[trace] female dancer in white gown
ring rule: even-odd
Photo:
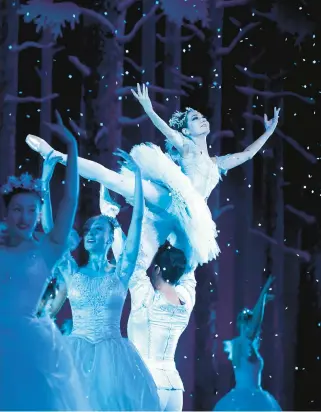
[[[66,337],[71,345],[77,369],[85,385],[85,393],[89,400],[96,410],[123,411],[160,410],[159,399],[156,386],[150,373],[134,346],[126,339],[121,336],[120,323],[124,303],[128,290],[128,283],[133,273],[136,263],[140,243],[142,222],[144,210],[144,200],[141,176],[140,170],[126,153],[119,152],[126,160],[128,165],[135,169],[135,187],[133,215],[125,245],[115,267],[108,262],[107,256],[113,241],[114,230],[113,219],[102,215],[89,219],[84,226],[84,246],[89,255],[88,264],[65,276],[72,313],[73,326],[70,335]]]
[[[261,378],[264,362],[259,353],[259,334],[264,314],[265,304],[274,297],[268,293],[273,280],[271,276],[267,281],[253,310],[245,309],[239,314],[237,324],[239,329],[240,335],[232,340],[224,342],[225,350],[228,354],[233,366],[236,384],[234,388],[217,403],[214,409],[216,411],[282,411],[276,399],[261,387]]]
[[[274,110],[274,118],[269,122],[265,116],[266,132],[257,140],[242,152],[236,154],[211,158],[208,153],[206,142],[206,138],[209,133],[209,123],[202,115],[195,110],[189,108],[183,113],[178,112],[174,114],[168,126],[153,110],[146,85],[141,89],[138,84],[138,92],[133,92],[154,124],[166,137],[175,148],[177,152],[178,166],[170,156],[163,153],[159,147],[152,144],[143,144],[133,147],[131,155],[142,171],[144,194],[148,209],[153,212],[155,229],[158,235],[157,244],[153,250],[149,260],[149,266],[158,248],[168,238],[172,245],[184,251],[191,268],[209,261],[216,257],[219,253],[219,248],[215,240],[217,236],[216,227],[206,202],[212,191],[219,182],[221,174],[249,160],[258,152],[273,133],[277,125],[279,110]],[[116,192],[125,197],[128,202],[133,204],[134,178],[132,171],[124,166],[118,174],[90,160],[79,158],[79,173],[87,179],[99,182],[111,190]],[[38,137],[29,134],[26,140],[30,147],[45,157],[53,150],[47,143]],[[62,163],[66,162],[66,155],[56,152],[58,156],[64,157]]]
[[[77,206],[79,180],[77,166],[77,144],[71,135],[64,133],[64,141],[67,145],[68,157],[65,188],[54,227],[48,235],[42,237],[40,241],[34,240],[34,231],[40,216],[42,197],[40,180],[34,180],[28,173],[18,177],[10,177],[7,184],[1,188],[7,208],[6,222],[8,229],[8,237],[5,246],[0,246],[0,329],[1,333],[0,346],[0,410],[46,411],[61,410],[90,410],[88,402],[85,398],[74,366],[69,348],[59,331],[48,317],[36,318],[37,307],[51,276],[51,270],[66,250],[66,241],[72,227]],[[61,123],[51,127],[53,131],[64,128]]]

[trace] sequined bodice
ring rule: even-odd
[[[220,174],[219,169],[217,163],[210,158],[207,152],[203,152],[193,144],[189,144],[189,149],[180,160],[180,165],[184,173],[188,176],[192,183],[194,187],[204,199],[208,198],[213,190],[219,182],[220,178]]]
[[[120,337],[120,323],[122,311],[127,292],[126,288],[115,272],[100,276],[93,277],[80,273],[74,274],[69,286],[69,297],[73,319],[73,328],[72,335],[82,337],[93,342],[97,342],[109,338]]]
[[[0,322],[4,322],[9,319],[34,316],[36,315],[39,302],[49,281],[51,274],[43,257],[40,250],[36,249],[31,251],[26,251],[19,253],[15,253],[15,251],[4,248],[0,252]]]

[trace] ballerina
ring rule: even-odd
[[[59,207],[55,224],[50,232],[38,241],[34,238],[34,231],[40,216],[42,200],[41,181],[26,173],[18,177],[11,176],[1,190],[7,210],[6,223],[8,230],[8,237],[5,245],[0,248],[0,328],[1,332],[0,347],[0,410],[32,410],[36,411],[55,410],[91,410],[88,402],[83,395],[83,391],[75,369],[69,347],[52,321],[47,317],[38,318],[36,314],[39,301],[49,281],[52,269],[66,249],[66,241],[72,227],[77,206],[79,182],[77,166],[77,145],[72,135],[67,133],[57,113],[58,124],[51,127],[53,131],[64,129],[62,141],[66,144],[68,155],[65,189]]]
[[[187,327],[195,302],[195,292],[196,284],[194,273],[185,273],[187,264],[186,259],[182,251],[165,243],[158,251],[153,262],[155,266],[151,278],[147,276],[143,266],[143,271],[137,266],[129,284],[131,296],[131,310],[128,322],[128,338],[133,342],[152,374],[158,389],[162,411],[182,411],[184,386],[175,365],[175,354],[179,338]]]
[[[157,145],[149,144],[142,144],[134,147],[130,154],[142,171],[144,194],[147,206],[154,217],[154,227],[158,235],[156,249],[152,250],[147,267],[149,267],[158,247],[168,239],[173,246],[183,250],[191,268],[195,268],[199,264],[203,264],[217,257],[220,251],[215,239],[217,235],[216,226],[212,219],[211,213],[206,203],[207,199],[220,180],[221,174],[249,160],[258,152],[273,133],[278,123],[279,109],[274,109],[274,118],[269,121],[265,115],[265,133],[242,152],[231,155],[210,158],[206,144],[206,138],[209,133],[209,122],[199,113],[193,109],[188,109],[183,113],[175,112],[168,126],[153,110],[146,85],[141,88],[137,85],[138,91],[133,93],[155,125],[166,137],[169,143],[174,146],[177,152],[176,160],[177,165],[169,155],[173,152],[172,148],[166,156]],[[110,170],[95,162],[78,157],[79,174],[88,179],[99,182],[109,189],[125,197],[128,203],[133,204],[134,182],[134,174],[126,167],[122,167],[120,174]],[[44,157],[53,150],[46,142],[34,135],[28,135],[26,141],[29,146]],[[59,152],[55,152],[57,156],[62,157],[61,163],[65,164],[67,156]]]
[[[114,219],[104,215],[91,218],[84,225],[84,245],[89,255],[88,263],[72,273],[64,273],[72,312],[72,330],[66,338],[70,344],[74,355],[76,366],[84,383],[86,395],[96,410],[116,410],[120,411],[153,410],[160,410],[159,399],[156,386],[150,373],[134,346],[126,339],[121,336],[120,329],[120,321],[123,307],[127,294],[129,281],[135,268],[141,236],[141,229],[144,210],[144,200],[141,176],[140,170],[126,153],[119,151],[118,155],[122,156],[135,172],[135,204],[128,234],[121,254],[115,267],[107,261],[107,256],[114,239]]]
[[[266,303],[274,297],[268,293],[274,279],[270,275],[253,310],[243,309],[238,317],[237,324],[240,335],[230,341],[224,341],[225,350],[229,355],[229,359],[232,363],[236,382],[235,388],[223,397],[216,405],[214,411],[282,411],[276,399],[261,387],[261,378],[264,360],[259,353],[259,335],[263,318]]]

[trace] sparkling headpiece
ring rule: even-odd
[[[189,107],[188,106],[185,110],[185,112],[175,111],[170,120],[169,121],[169,126],[174,128],[177,129],[181,129],[184,125],[186,121],[188,113],[191,111],[195,110]]]
[[[34,192],[35,192],[41,196],[42,194],[42,183],[41,179],[34,179],[29,173],[25,173],[18,177],[16,176],[9,176],[8,179],[7,183],[3,185],[0,189],[1,194],[6,195],[7,195],[17,189],[23,189],[27,191]]]

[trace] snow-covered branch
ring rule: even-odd
[[[285,210],[286,210],[297,216],[297,217],[301,219],[305,222],[310,225],[315,223],[316,222],[316,218],[314,216],[310,215],[303,211],[299,210],[288,204],[286,205],[285,206]]]
[[[38,42],[28,41],[27,41],[20,44],[13,44],[9,49],[10,51],[15,52],[20,52],[23,50],[30,49],[28,48],[47,49],[53,47],[55,44],[56,43],[52,42],[44,44]]]
[[[311,163],[313,164],[317,163],[317,161],[316,157],[307,151],[301,146],[292,138],[286,135],[278,128],[276,128],[275,133],[289,144]],[[247,119],[254,120],[258,121],[264,124],[264,118],[258,115],[254,115],[251,113],[245,112],[244,114],[243,112],[243,117]]]
[[[136,71],[141,73],[142,71],[143,73],[143,69],[141,65],[140,67],[135,61],[130,58],[125,56],[124,59],[124,61],[130,64]]]
[[[215,7],[218,8],[229,8],[239,6],[243,6],[248,4],[251,0],[218,0],[216,3]]]
[[[187,93],[183,90],[179,90],[163,88],[158,86],[150,85],[149,84],[148,89],[151,91],[158,93],[170,95],[183,96],[187,96]],[[117,96],[131,95],[131,89],[133,89],[133,86],[127,86],[117,89]]]
[[[116,36],[116,38],[119,42],[123,44],[128,42],[132,40],[135,36],[140,28],[144,25],[146,21],[150,19],[156,12],[160,5],[156,4],[155,4],[147,14],[146,14],[138,20],[131,31],[131,32],[126,35],[120,36]]]
[[[103,137],[107,137],[108,133],[108,129],[104,126],[98,130],[98,131],[94,139],[94,141],[97,148],[98,146],[100,141]]]
[[[83,139],[88,139],[87,131],[79,127],[75,121],[71,119],[69,119],[69,123],[71,128],[76,135]]]
[[[253,22],[255,23],[250,23],[243,28],[239,30],[238,34],[236,36],[232,41],[229,46],[218,48],[216,51],[216,55],[219,56],[224,56],[229,54],[236,46],[239,42],[245,35],[248,32],[256,27],[260,25],[260,23],[258,22]]]
[[[201,41],[205,41],[206,38],[204,33],[193,24],[188,23],[184,23],[183,26],[188,29],[194,33],[196,37],[198,37]]]
[[[130,58],[125,56],[124,59],[124,61],[128,63],[138,72],[143,73],[144,70],[142,66],[138,65],[135,61]],[[164,62],[160,61],[157,61],[155,65],[155,69],[156,69]]]
[[[124,117],[120,117],[119,122],[120,125],[125,126],[139,125],[141,123],[147,120],[148,118],[149,117],[145,114],[135,118]]]
[[[263,91],[248,87],[239,86],[235,86],[238,91],[248,96],[259,96],[263,97],[267,99],[276,98],[281,98],[289,96],[298,98],[300,100],[308,104],[315,104],[315,100],[314,99],[310,97],[306,97],[296,93],[288,91],[275,92],[267,91]]]
[[[259,230],[255,229],[250,229],[250,232],[255,235],[259,236],[265,240],[269,243],[277,247],[279,247],[286,253],[294,255],[302,259],[306,262],[310,262],[311,258],[311,256],[308,252],[289,247],[283,244],[280,245],[275,239],[269,236],[263,232]]]
[[[182,43],[188,41],[192,40],[195,36],[195,34],[190,34],[192,35],[182,36],[181,36],[178,38],[175,37],[175,41],[176,40]],[[168,43],[168,39],[164,36],[163,36],[158,33],[156,35],[157,39],[163,43],[164,44]]]
[[[80,61],[78,57],[74,56],[68,56],[69,61],[75,66],[82,75],[84,77],[86,77],[90,75],[91,73],[91,69]]]
[[[229,204],[217,209],[215,209],[213,213],[213,220],[215,221],[219,219],[223,214],[229,211],[234,209],[234,205],[233,204]]]
[[[116,29],[112,23],[105,17],[101,14],[93,10],[81,7],[80,6],[79,10],[83,15],[88,17],[98,22],[103,26],[107,28],[108,30],[112,32],[113,35],[115,35]]]
[[[270,82],[271,80],[268,75],[264,74],[255,73],[240,65],[235,65],[235,68],[240,72],[246,76],[252,79],[262,80]]]
[[[37,97],[31,96],[21,97],[9,95],[10,94],[6,95],[4,101],[7,102],[26,103],[43,103],[54,99],[60,96],[58,95],[60,94],[54,93],[47,96],[39,98]]]
[[[194,83],[198,83],[198,84],[202,82],[202,78],[198,76],[188,76],[183,74],[177,70],[173,68],[172,67],[171,71],[173,74],[181,80],[185,82]]]

